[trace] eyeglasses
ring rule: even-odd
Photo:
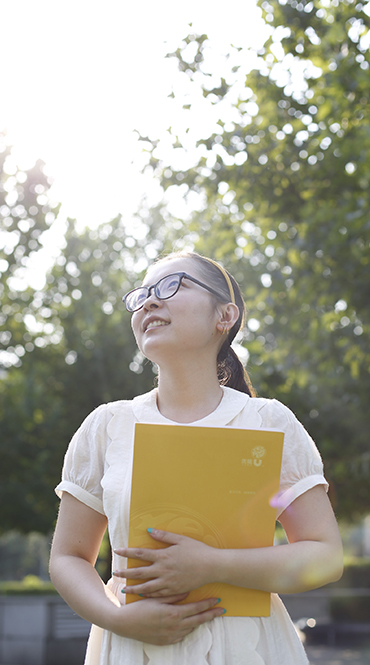
[[[213,289],[200,281],[184,272],[178,272],[166,276],[162,278],[155,284],[148,287],[144,286],[136,288],[129,292],[123,297],[123,301],[128,312],[135,312],[142,308],[146,299],[150,296],[152,290],[158,300],[163,300],[169,299],[177,293],[184,278],[188,279],[207,290],[218,298],[219,300],[226,301],[226,299]]]

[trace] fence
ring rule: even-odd
[[[90,624],[76,615],[59,596],[0,596],[0,665],[67,665],[82,665],[83,661]]]
[[[58,595],[25,596],[0,596],[0,665],[67,665],[82,665],[84,657],[90,624],[76,615]],[[324,588],[305,593],[282,596],[283,601],[294,622],[304,618],[311,618],[329,629],[328,640],[331,644],[337,638],[329,638],[334,628],[350,630],[344,623],[337,626],[331,622],[330,611],[330,604],[333,597],[347,598],[360,596],[369,597],[370,589],[330,589]],[[366,625],[350,624],[351,631],[361,628],[370,636],[370,623]]]

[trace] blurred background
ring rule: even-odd
[[[294,618],[329,626],[323,639],[335,643],[334,623],[363,625],[370,635],[370,413],[368,408],[370,389],[370,219],[369,215],[370,155],[370,3],[347,0],[241,0],[176,3],[164,1],[58,3],[3,0],[0,7],[0,56],[2,67],[0,98],[0,594],[53,592],[48,582],[47,559],[58,503],[54,494],[68,441],[85,416],[101,402],[130,398],[152,388],[156,369],[137,352],[121,296],[140,282],[146,267],[157,257],[176,249],[190,249],[214,257],[232,272],[240,283],[248,307],[247,325],[234,344],[260,396],[278,398],[296,413],[316,442],[324,460],[332,500],[345,544],[346,572],[337,589],[327,591],[327,606],[309,614],[298,608]],[[105,541],[98,566],[103,577],[109,575],[109,545]]]

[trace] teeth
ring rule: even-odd
[[[168,325],[168,323],[160,320],[157,320],[150,322],[146,328],[146,330],[149,330],[151,328],[155,327]]]

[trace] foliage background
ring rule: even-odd
[[[153,387],[153,369],[137,353],[120,296],[139,281],[149,261],[173,249],[190,248],[214,257],[232,271],[242,287],[248,307],[248,323],[237,343],[259,395],[279,398],[295,412],[315,439],[324,459],[333,502],[339,517],[353,519],[367,513],[370,499],[368,435],[369,427],[369,201],[369,17],[366,5],[345,0],[288,1],[260,3],[272,35],[258,54],[256,67],[244,73],[247,50],[230,47],[221,74],[212,65],[212,45],[205,35],[189,34],[170,57],[176,58],[180,76],[187,77],[191,93],[184,101],[185,127],[172,126],[168,132],[169,155],[155,137],[142,137],[147,173],[160,180],[164,199],[153,208],[145,200],[129,227],[121,215],[95,229],[77,233],[75,220],[69,220],[64,245],[41,291],[28,287],[24,276],[30,261],[41,248],[43,235],[56,221],[59,209],[48,198],[50,184],[41,161],[26,173],[9,165],[10,148],[4,140],[0,164],[1,313],[0,317],[1,529],[49,532],[58,508],[54,493],[68,440],[85,416],[102,401],[130,398]],[[217,130],[196,140],[192,138],[192,122],[200,96],[217,122]]]

